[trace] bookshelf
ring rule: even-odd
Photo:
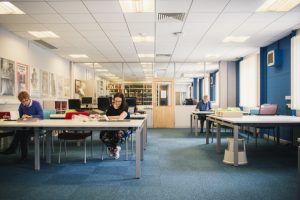
[[[121,87],[122,88],[121,84],[108,84],[108,89],[109,95],[113,95],[117,92],[123,92],[125,96],[126,97],[136,97],[137,99],[137,105],[152,105],[152,84],[150,83],[125,83],[124,86],[124,90],[122,91]]]

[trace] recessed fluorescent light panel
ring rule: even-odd
[[[97,72],[108,72],[108,70],[106,69],[96,69]]]
[[[152,36],[146,36],[140,35],[138,36],[134,36],[132,37],[133,41],[133,42],[137,43],[142,42],[154,42],[154,37]]]
[[[245,42],[248,38],[249,40],[249,36],[229,36],[225,38],[222,42],[227,43],[231,43],[229,42],[236,43],[240,43]]]
[[[126,13],[130,13],[147,12],[154,12],[155,8],[155,0],[119,0],[119,2],[123,12]]]
[[[288,11],[292,9],[300,3],[300,0],[267,0],[255,11],[260,12],[284,12]]]
[[[0,2],[0,14],[25,14],[24,12],[15,6],[11,3],[7,1],[4,1]]]
[[[154,58],[154,54],[138,54],[138,57],[143,58]]]
[[[36,37],[37,38],[58,38],[60,37],[51,31],[28,31],[28,33]]]
[[[89,57],[85,54],[70,54],[69,56],[73,58],[87,58]]]

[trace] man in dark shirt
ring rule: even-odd
[[[196,106],[195,111],[208,111],[212,109],[211,102],[209,100],[208,95],[204,95],[202,100],[198,102]],[[203,131],[204,121],[206,120],[206,116],[200,116],[199,120],[200,120],[201,127],[201,131],[199,132],[203,133]],[[209,129],[211,125],[211,122],[209,122]]]

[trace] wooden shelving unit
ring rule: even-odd
[[[117,92],[123,92],[125,96],[126,97],[136,97],[137,99],[137,105],[152,105],[152,84],[150,83],[125,83],[124,86],[124,91],[122,91],[121,86],[121,84],[108,84],[108,89],[109,95],[112,95]]]

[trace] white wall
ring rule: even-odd
[[[220,108],[235,107],[236,105],[236,69],[235,62],[223,62],[223,60],[220,64],[219,73],[219,95],[220,99],[219,106]]]
[[[222,62],[220,63],[219,74],[219,92],[219,107],[222,108],[226,108],[227,106],[227,87],[227,62]]]
[[[34,66],[40,69],[57,74],[61,76],[68,77],[70,76],[70,72],[69,61],[60,57],[53,53],[49,50],[44,49],[34,44],[34,42],[25,40],[15,35],[0,27],[0,42],[1,46],[0,51],[0,57],[15,61],[24,64],[29,65],[29,67]],[[18,105],[19,103],[16,96],[0,96],[0,110],[6,110],[4,109],[13,110],[17,110]]]
[[[234,107],[238,106],[236,104],[236,67],[235,62],[227,62],[227,106],[230,107]]]

